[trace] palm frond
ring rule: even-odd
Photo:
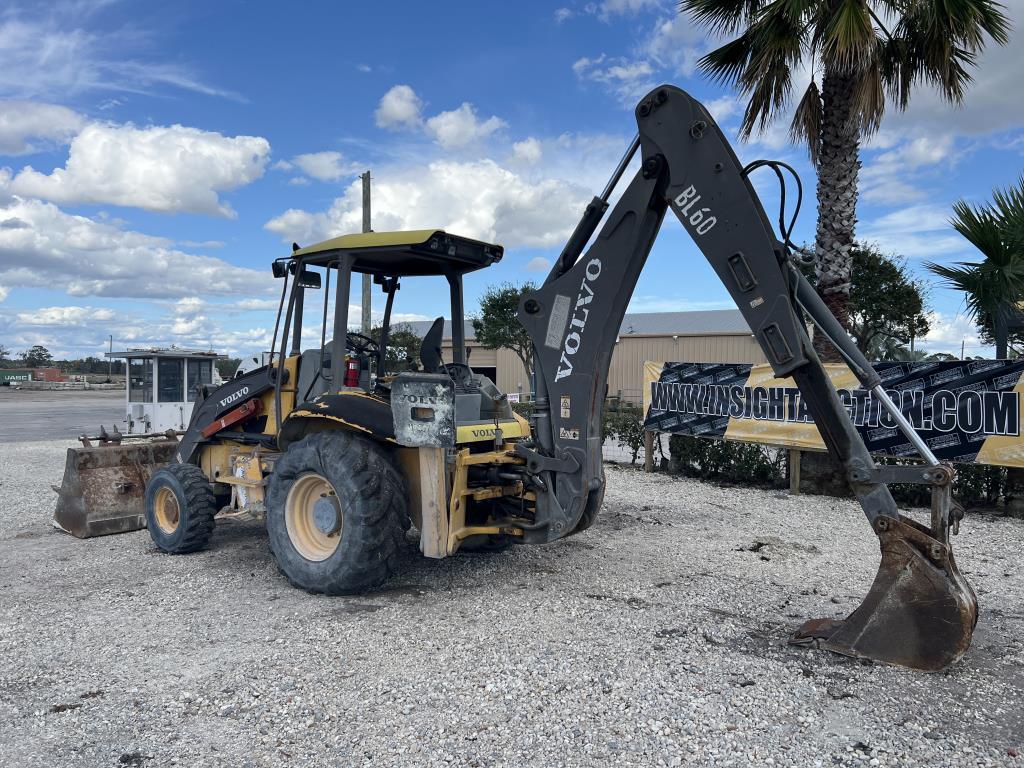
[[[680,0],[679,4],[680,12],[690,13],[697,22],[705,26],[711,31],[720,35],[731,35],[752,22],[764,6],[766,0]]]
[[[862,136],[869,136],[879,129],[885,110],[885,91],[881,57],[885,55],[886,41],[876,37],[875,49],[871,59],[867,63],[855,76],[854,109],[859,121]]]
[[[809,151],[812,163],[817,165],[820,148],[820,140],[823,111],[821,95],[816,83],[813,78],[797,106],[790,127],[790,135],[794,142],[805,144]]]
[[[864,0],[839,0],[836,4],[830,7],[830,13],[821,29],[819,44],[821,58],[825,66],[843,73],[852,73],[860,71],[867,67],[874,55],[877,37],[873,22]]]
[[[1007,250],[1016,253],[1024,253],[1024,175],[1018,179],[1017,185],[1002,189],[996,189],[993,193],[993,207],[1000,220],[1003,232],[1004,240]]]
[[[1008,41],[1009,22],[1003,11],[1003,6],[991,0],[919,0],[906,7],[893,34],[904,42],[902,67],[906,70],[905,76],[912,82],[920,79],[937,87],[943,97],[954,103],[962,101],[965,90],[971,81],[970,69],[975,66],[978,54],[984,49],[987,37],[1000,45]]]
[[[1001,227],[998,218],[989,205],[972,206],[962,199],[953,204],[954,215],[950,222],[954,229],[966,239],[987,258],[999,261],[1003,259],[1005,251]]]

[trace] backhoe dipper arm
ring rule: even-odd
[[[594,198],[543,286],[521,299],[518,316],[533,341],[535,373],[534,446],[516,445],[536,494],[535,523],[523,529],[524,541],[551,541],[587,528],[594,520],[603,499],[602,414],[610,362],[627,306],[667,210],[672,209],[729,291],[778,377],[792,376],[830,453],[839,460],[864,512],[880,540],[883,560],[865,603],[844,621],[816,620],[805,624],[793,641],[921,669],[942,669],[967,650],[978,609],[973,593],[956,569],[948,543],[951,467],[939,463],[889,399],[873,369],[803,277],[793,268],[734,152],[705,108],[682,90],[666,85],[653,90],[636,108],[638,135],[601,196]],[[800,309],[834,343],[855,374],[916,445],[929,467],[876,467],[812,347]],[[933,502],[931,529],[900,515],[884,480],[932,484]],[[642,165],[611,212],[604,216],[612,190],[638,149]],[[603,225],[589,249],[581,253],[604,217]],[[680,283],[686,280],[686,267],[681,263],[677,273]]]

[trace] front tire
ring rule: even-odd
[[[218,509],[212,487],[201,469],[195,465],[173,463],[154,472],[147,486],[145,496],[145,513],[148,530],[153,541],[160,550],[172,554],[185,554],[203,549],[209,541],[215,525],[214,518]]]
[[[364,592],[382,585],[397,569],[405,532],[410,526],[404,477],[383,447],[357,434],[336,430],[315,433],[290,446],[275,467],[267,489],[267,525],[270,545],[280,569],[293,584],[314,593],[336,595]]]

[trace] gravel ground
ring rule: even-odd
[[[0,444],[0,766],[462,765],[466,766],[699,765],[1024,765],[1024,641],[1024,576],[1019,566],[1022,522],[981,516],[969,517],[956,544],[958,561],[980,596],[982,617],[969,655],[947,674],[926,675],[786,646],[785,637],[807,616],[844,616],[866,592],[879,558],[874,537],[851,501],[715,486],[610,467],[605,508],[593,530],[554,545],[432,561],[419,558],[411,541],[403,574],[380,593],[353,598],[320,598],[292,589],[275,570],[260,524],[232,521],[218,527],[210,551],[176,558],[154,552],[146,532],[82,541],[51,531],[49,522],[67,443]]]

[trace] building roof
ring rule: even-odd
[[[217,353],[211,350],[204,351],[181,348],[172,345],[168,347],[136,348],[130,348],[121,352],[111,352],[105,353],[105,357],[130,359],[139,358],[155,358],[159,357],[223,359],[227,359],[226,355]]]
[[[752,332],[739,310],[734,309],[679,312],[626,313],[618,335],[710,335],[714,334],[735,335],[746,335]],[[421,338],[432,325],[431,320],[405,322]],[[474,330],[470,320],[465,321],[465,335],[468,340],[474,339]],[[445,320],[444,340],[451,340],[451,321]]]

